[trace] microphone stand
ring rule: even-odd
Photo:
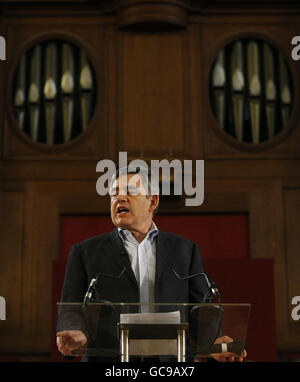
[[[88,304],[90,304],[93,297],[94,298],[95,297],[96,289],[97,286],[99,282],[99,277],[102,276],[108,276],[104,274],[100,273],[96,276],[97,277],[92,279],[89,286],[84,298],[84,300],[81,307],[82,309],[86,327],[87,331],[90,341],[95,348],[101,353],[104,353],[105,355],[120,356],[120,352],[116,352],[114,351],[101,348],[97,343],[96,339],[94,338],[93,337],[90,326],[88,318]],[[108,301],[102,300],[94,301],[100,303],[104,303],[111,306],[113,310],[115,310],[112,303]],[[123,275],[126,270],[125,266],[118,276],[116,276],[109,275],[110,278],[111,277],[118,279],[119,278]]]
[[[199,349],[189,352],[189,355],[195,355],[200,353],[203,354],[210,354],[209,349],[211,348],[218,337],[221,330],[221,320],[223,312],[223,309],[221,305],[221,300],[220,295],[215,283],[203,272],[183,277],[181,276],[172,268],[173,272],[178,279],[187,281],[196,277],[203,277],[207,285],[208,291],[209,293],[205,295],[204,299],[204,303],[208,302],[209,304],[213,302],[213,298],[217,299],[218,317],[217,316],[218,324],[218,328],[216,334],[210,344],[204,349]],[[190,310],[190,315],[196,315],[196,311],[200,309],[200,306],[195,306]]]

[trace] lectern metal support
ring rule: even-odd
[[[178,362],[185,362],[186,356],[185,340],[185,336],[186,330],[183,328],[179,328],[177,331],[178,334],[177,339],[177,351],[178,349],[177,358]]]
[[[185,343],[186,337],[186,332],[188,328],[188,323],[172,324],[161,324],[163,325],[155,324],[129,324],[119,323],[118,325],[120,336],[120,342],[121,362],[129,362],[130,344],[130,340],[141,339],[145,340],[148,339],[175,340],[177,339],[177,358],[178,362],[185,362],[186,358],[186,347]],[[164,353],[158,352],[151,355],[170,355],[170,353]],[[176,352],[171,354],[176,354]]]
[[[129,362],[129,330],[127,329],[122,329],[120,332],[120,337],[121,357],[121,362]]]

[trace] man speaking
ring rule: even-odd
[[[101,281],[100,299],[111,302],[156,303],[195,303],[204,302],[208,292],[208,287],[203,277],[194,277],[184,281],[177,275],[184,276],[198,274],[203,272],[202,262],[198,247],[195,243],[172,233],[160,232],[153,220],[153,216],[157,210],[159,202],[159,193],[158,182],[152,177],[148,169],[139,168],[132,173],[126,167],[117,171],[112,180],[110,188],[111,202],[111,219],[116,227],[112,232],[98,236],[90,238],[73,246],[69,254],[61,298],[61,302],[82,302],[91,280],[100,274],[107,275]],[[86,345],[88,339],[82,330],[64,330],[57,333],[57,345],[60,352],[65,355],[71,355],[73,350]],[[231,353],[225,353],[213,356],[220,361],[242,361],[246,354],[245,350],[240,357],[236,357]],[[216,343],[233,341],[228,337],[224,336],[217,339]],[[122,273],[122,278],[116,276]],[[88,361],[90,357],[83,357]]]

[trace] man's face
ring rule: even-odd
[[[158,203],[158,195],[147,196],[147,193],[142,183],[141,177],[137,174],[130,174],[126,175],[124,174],[115,180],[111,188],[111,217],[114,225],[123,229],[133,230],[138,232],[142,232],[149,229],[152,221],[153,211],[156,207]]]

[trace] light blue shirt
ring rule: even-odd
[[[142,242],[140,243],[135,239],[130,231],[118,228],[119,234],[123,242],[131,263],[132,268],[139,286],[140,298],[141,303],[154,303],[154,287],[155,279],[156,257],[156,248],[155,237],[159,232],[157,227],[153,221],[151,228]],[[149,312],[146,306],[142,306],[141,312]]]

